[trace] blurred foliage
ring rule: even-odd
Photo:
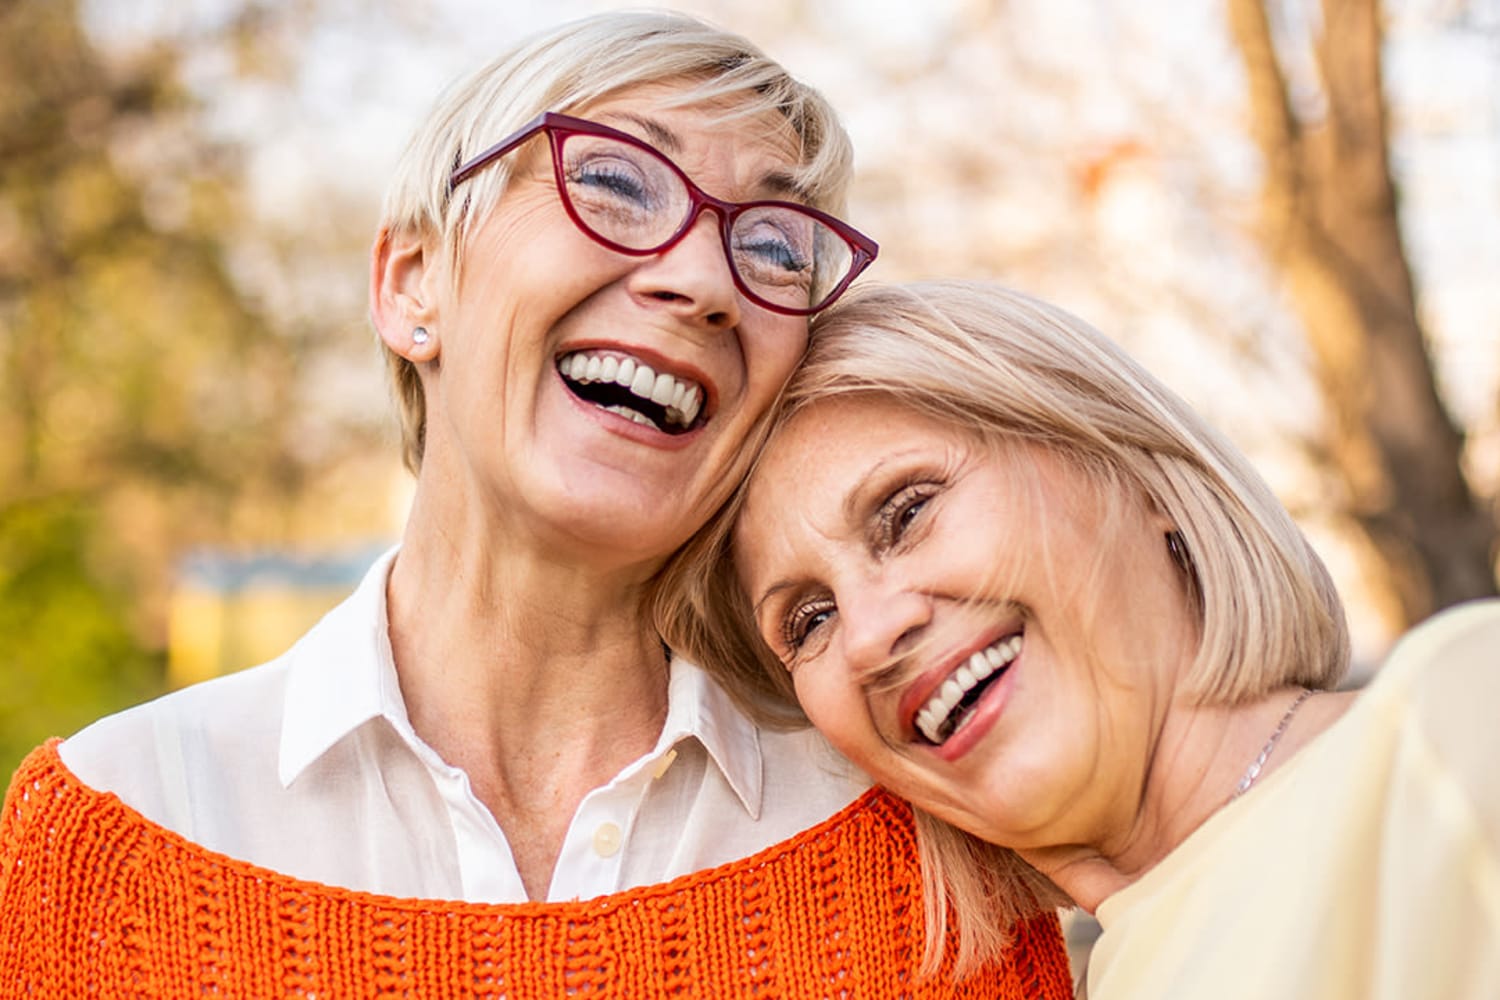
[[[94,14],[156,9],[159,30],[99,42],[80,25],[80,0],[0,0],[0,627],[0,771],[7,772],[27,747],[161,688],[167,593],[178,554],[197,546],[369,537],[384,528],[387,447],[370,446],[386,410],[363,392],[353,350],[373,358],[361,321],[360,257],[372,211],[347,182],[354,167],[305,171],[337,180],[305,202],[277,195],[283,231],[249,214],[241,174],[246,145],[295,118],[318,123],[317,112],[292,103],[314,95],[346,117],[376,104],[405,104],[414,79],[402,57],[446,32],[499,38],[496,26],[585,14],[595,0],[563,0],[545,13],[490,7],[481,25],[466,6],[441,29],[443,4],[364,0],[238,0],[208,5],[95,1]],[[1236,56],[1218,4],[1182,6],[1167,33],[1155,7],[1101,3],[1059,35],[1069,4],[938,4],[915,32],[885,30],[902,19],[849,18],[855,4],[683,2],[760,40],[772,53],[815,55],[831,96],[863,133],[855,213],[862,227],[885,238],[879,276],[995,275],[1096,316],[1125,338],[1163,330],[1170,347],[1147,361],[1182,360],[1192,389],[1209,340],[1225,346],[1240,392],[1207,378],[1196,401],[1252,445],[1274,434],[1310,442],[1292,474],[1304,508],[1338,527],[1328,454],[1299,395],[1303,332],[1282,300],[1268,248],[1244,237],[1258,195],[1240,85],[1221,72]],[[243,113],[247,97],[272,91],[284,98],[232,140],[201,104],[205,80]],[[307,54],[310,37],[359,48],[358,75],[343,77]],[[1437,6],[1431,18],[1491,10],[1493,2]],[[1494,440],[1496,417],[1469,429]],[[1410,109],[1394,118],[1397,133],[1419,117]]]
[[[131,622],[129,594],[115,589],[88,562],[98,526],[85,503],[64,496],[41,501],[10,503],[0,513],[0,634],[7,636],[0,655],[0,768],[8,773],[27,751],[49,735],[71,732],[104,713],[151,695],[160,687],[161,659],[142,647]]]
[[[75,0],[23,0],[0,5],[0,623],[6,638],[0,669],[0,770],[11,767],[25,748],[160,687],[163,607],[174,557],[187,546],[237,533],[252,535],[306,479],[293,447],[297,364],[306,357],[305,343],[276,329],[235,281],[226,260],[243,217],[235,151],[205,139],[194,101],[178,79],[181,55],[165,43],[124,56],[100,53],[81,28]]]

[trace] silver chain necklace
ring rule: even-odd
[[[1239,781],[1231,797],[1231,801],[1243,795],[1257,780],[1267,760],[1290,724],[1297,711],[1314,692],[1310,689],[1304,687],[1288,708],[1257,757],[1251,763]]]
[[[1230,802],[1242,795],[1255,783],[1262,771],[1266,762],[1288,728],[1294,716],[1301,706],[1315,693],[1312,689],[1303,688],[1285,712],[1258,755],[1251,763],[1238,783],[1230,798]],[[1087,986],[1088,962],[1086,959],[1075,986],[1075,1000],[1087,1000]]]

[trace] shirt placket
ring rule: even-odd
[[[627,842],[635,825],[649,777],[638,772],[627,779],[620,779],[587,795],[580,804],[570,824],[553,876],[548,899],[556,901],[587,898],[619,890]]]
[[[474,794],[466,774],[461,770],[441,764],[441,770],[433,775],[446,806],[454,840],[463,898],[470,901],[502,903],[525,902],[527,895],[507,839],[492,815],[478,800]]]

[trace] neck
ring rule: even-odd
[[[1096,844],[1055,846],[1018,852],[1090,914],[1103,900],[1139,880],[1212,816],[1231,802],[1249,766],[1258,759],[1301,689],[1283,688],[1253,702],[1235,706],[1174,706],[1164,723],[1161,737],[1146,772],[1145,790],[1124,821]],[[1257,782],[1284,764],[1301,748],[1321,734],[1349,706],[1353,693],[1320,693],[1305,700],[1264,759]]]
[[[432,517],[413,517],[387,585],[390,639],[405,704],[414,730],[450,764],[465,770],[476,795],[505,831],[530,896],[543,897],[569,822],[582,798],[654,746],[666,718],[667,667],[660,641],[640,616],[642,573],[567,564],[534,547],[488,533],[433,530],[448,523]]]

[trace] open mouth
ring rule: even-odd
[[[670,435],[682,434],[692,429],[699,420],[704,398],[704,388],[695,382],[666,373],[659,373],[637,359],[619,352],[597,351],[577,351],[562,356],[557,363],[558,370],[571,391],[579,398],[605,410]]]
[[[950,675],[917,713],[914,722],[915,729],[929,743],[940,746],[962,729],[973,716],[974,707],[989,687],[1004,674],[1021,650],[1023,642],[1022,633],[1014,633],[973,654]]]

